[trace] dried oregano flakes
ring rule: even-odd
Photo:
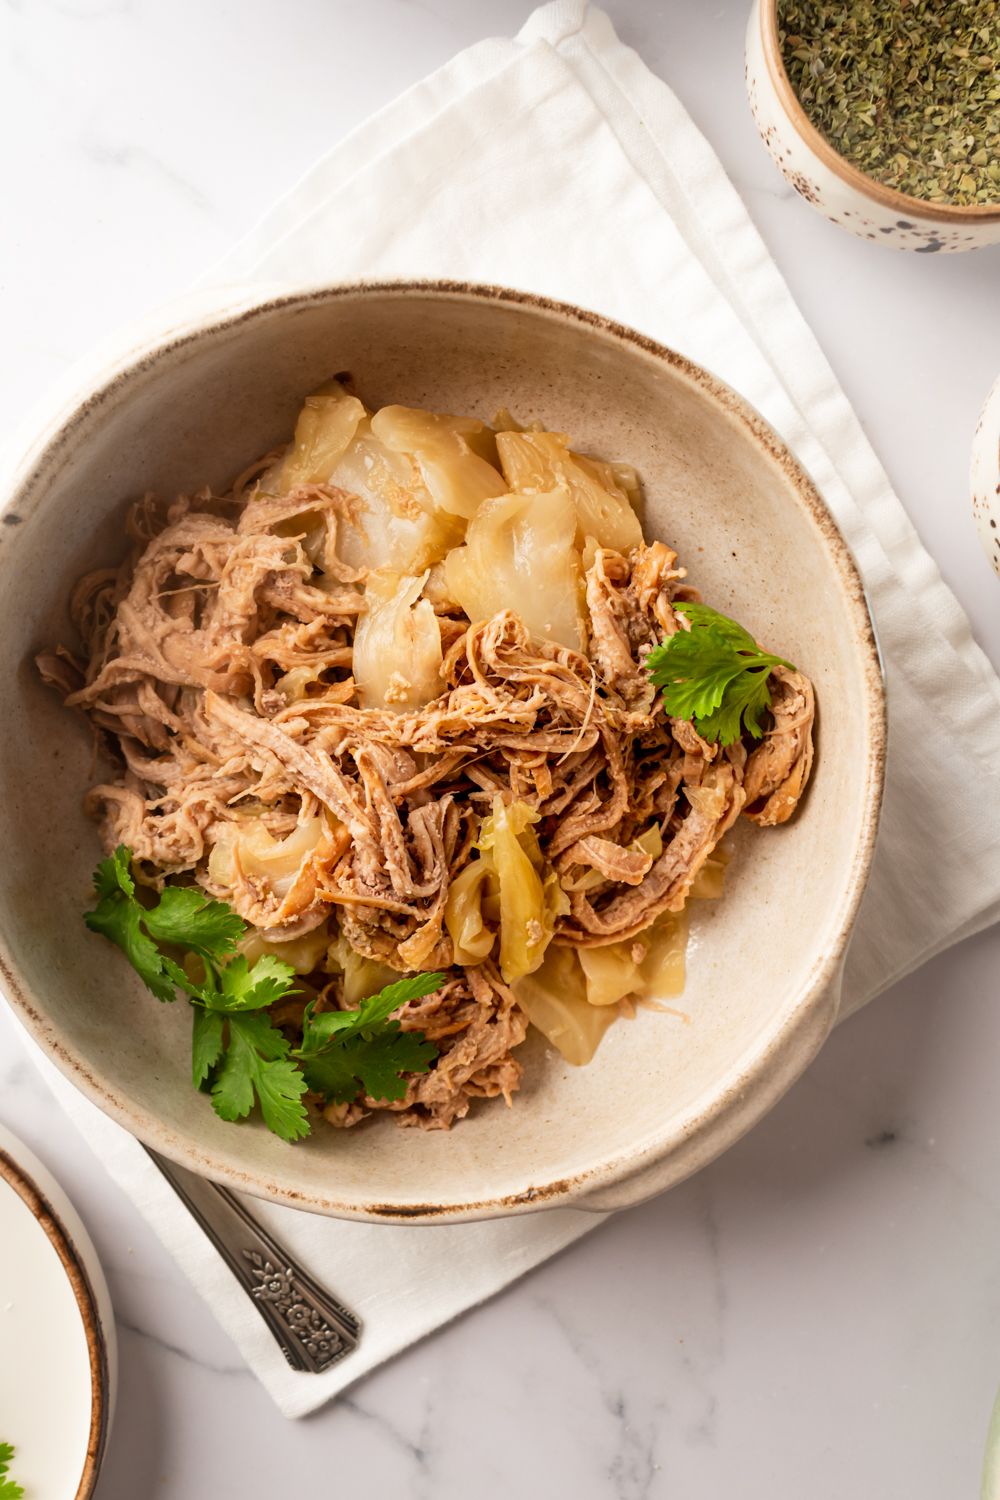
[[[1000,203],[1000,0],[778,0],[779,39],[784,62],[796,94],[813,123],[848,161],[884,185],[930,202],[969,206]]]

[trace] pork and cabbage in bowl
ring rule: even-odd
[[[723,895],[726,833],[742,813],[762,828],[788,821],[812,768],[813,688],[806,677],[700,598],[672,547],[643,537],[641,481],[633,467],[573,451],[568,436],[500,413],[493,423],[390,404],[374,412],[336,379],[306,399],[292,438],[218,494],[209,486],[165,504],[148,494],[128,511],[131,550],[124,564],[87,573],[72,592],[79,646],[39,655],[40,674],[88,717],[111,763],[85,799],[110,857],[99,867],[89,926],[118,944],[160,1001],[182,992],[191,1001],[193,1076],[226,1121],[260,1108],[266,1125],[289,1141],[308,1134],[316,1115],[341,1128],[387,1111],[402,1125],[447,1129],[481,1099],[513,1100],[523,1073],[519,1050],[531,1024],[572,1064],[589,1064],[607,1027],[682,991],[688,901]]]
[[[881,786],[884,695],[858,572],[814,487],[767,424],[724,384],[672,351],[576,309],[496,288],[401,283],[210,294],[141,335],[80,384],[0,486],[0,661],[6,719],[0,741],[0,972],[16,1011],[49,1056],[100,1108],[161,1153],[239,1189],[326,1214],[414,1223],[636,1202],[709,1161],[769,1108],[813,1057],[837,1014],[837,978],[871,860]]]

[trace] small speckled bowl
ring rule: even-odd
[[[1000,204],[968,207],[930,203],[881,184],[844,159],[811,122],[798,99],[784,65],[779,42],[777,0],[754,0],[748,26],[746,44],[746,82],[753,116],[768,151],[788,181],[811,204],[833,222],[866,239],[895,248],[923,253],[972,250],[1000,242]]]
[[[977,426],[972,445],[970,479],[973,513],[983,548],[995,572],[1000,576],[1000,378],[998,378],[985,402]]]
[[[677,354],[581,310],[498,287],[403,282],[283,292],[212,293],[113,353],[66,400],[0,487],[0,676],[5,688],[5,731],[0,741],[0,841],[6,868],[0,888],[0,968],[10,1000],[51,1058],[102,1108],[159,1152],[235,1188],[317,1212],[363,1219],[426,1223],[514,1214],[563,1205],[606,1209],[638,1202],[703,1166],[766,1113],[815,1055],[837,1016],[842,959],[871,863],[884,769],[884,697],[875,642],[856,567],[820,496],[773,430],[730,388]],[[572,434],[583,451],[634,462],[645,480],[645,532],[675,545],[703,594],[815,679],[820,716],[817,762],[807,796],[794,821],[768,833],[742,826],[723,901],[697,903],[682,1018],[648,1011],[611,1029],[591,1066],[573,1069],[534,1035],[524,1046],[525,1080],[513,1108],[481,1103],[452,1132],[401,1131],[385,1120],[343,1133],[320,1125],[308,1140],[289,1147],[255,1121],[225,1125],[190,1084],[188,1007],[155,1002],[120,955],[82,926],[99,841],[80,804],[94,773],[89,734],[40,683],[31,660],[40,645],[70,636],[66,599],[80,573],[122,557],[124,502],[149,488],[168,496],[204,483],[223,484],[257,455],[289,437],[302,396],[337,371],[350,371],[369,404],[401,402],[490,417],[500,406]]]

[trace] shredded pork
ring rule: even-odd
[[[443,650],[439,695],[417,710],[361,707],[352,674],[352,642],[365,600],[365,572],[338,555],[338,530],[358,521],[358,498],[332,485],[308,485],[278,499],[243,481],[225,496],[181,497],[162,515],[148,498],[129,517],[133,552],[120,569],[90,575],[76,588],[71,607],[83,647],[72,653],[61,647],[38,657],[42,676],[89,718],[110,754],[110,773],[86,795],[106,847],[129,844],[150,883],[184,875],[226,900],[271,944],[317,935],[346,940],[355,956],[393,971],[444,969],[442,988],[399,1012],[403,1028],[423,1031],[440,1049],[432,1071],[412,1078],[404,1099],[328,1106],[327,1119],[344,1127],[379,1109],[394,1112],[400,1123],[446,1128],[480,1098],[512,1096],[522,1073],[515,1054],[528,1022],[492,957],[460,965],[444,919],[450,887],[473,856],[478,832],[497,795],[531,807],[543,868],[557,872],[565,894],[555,921],[554,943],[588,949],[635,938],[662,914],[681,910],[699,871],[742,810],[761,825],[784,822],[801,796],[812,762],[813,693],[802,674],[775,670],[772,725],[750,754],[741,742],[721,750],[663,712],[643,664],[649,649],[680,626],[674,602],[695,597],[673,552],[659,541],[627,552],[590,546],[585,573],[585,652],[531,636],[515,612],[470,622],[441,590],[433,596]],[[321,828],[289,877],[273,881],[250,867],[236,836],[252,821],[273,843],[312,825]],[[304,984],[322,1006],[343,1004],[343,980],[321,964]],[[322,568],[305,548],[301,516],[323,525]],[[655,855],[635,841],[655,824],[661,842]]]

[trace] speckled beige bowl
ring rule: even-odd
[[[512,1214],[565,1204],[603,1209],[638,1202],[706,1164],[767,1111],[813,1058],[836,1017],[842,958],[870,865],[883,775],[884,704],[876,648],[856,569],[820,497],[773,432],[735,393],[676,354],[579,310],[488,287],[399,283],[280,294],[217,294],[110,359],[31,446],[0,493],[7,508],[0,534],[0,672],[5,694],[0,820],[6,874],[0,892],[0,961],[9,998],[38,1041],[86,1094],[143,1140],[192,1169],[264,1197],[332,1215],[423,1222]],[[80,805],[93,768],[87,733],[37,681],[31,662],[38,645],[67,635],[65,597],[80,571],[121,555],[124,501],[149,487],[169,495],[208,480],[220,485],[255,455],[286,438],[303,395],[333,373],[350,370],[370,404],[399,401],[489,417],[501,405],[571,433],[583,449],[637,463],[647,485],[646,534],[674,543],[706,596],[814,677],[821,711],[814,783],[794,823],[766,833],[742,828],[725,900],[696,910],[683,1019],[648,1012],[612,1028],[592,1066],[574,1070],[535,1038],[523,1048],[527,1074],[513,1110],[481,1105],[451,1133],[401,1132],[386,1121],[345,1134],[319,1127],[307,1142],[288,1147],[258,1124],[225,1125],[190,1085],[188,1008],[157,1004],[118,955],[81,924],[98,843]]]
[[[812,122],[799,101],[782,59],[778,20],[778,0],[753,0],[746,36],[745,65],[746,83],[753,116],[763,141],[779,169],[799,194],[832,222],[860,237],[891,248],[926,253],[970,251],[1000,242],[1000,203],[964,207],[953,203],[933,203],[901,192],[872,178],[842,156]]]
[[[995,572],[1000,578],[1000,377],[997,378],[987,398],[979,418],[973,439],[970,468],[970,481],[973,515],[983,549]]]

